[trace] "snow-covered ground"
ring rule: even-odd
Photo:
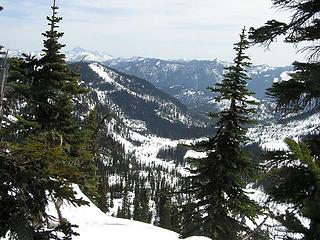
[[[74,229],[81,235],[72,238],[76,240],[89,240],[87,239],[98,240],[114,239],[123,240],[179,240],[179,234],[153,225],[125,219],[121,219],[108,216],[91,203],[89,199],[81,192],[77,186],[75,187],[78,197],[82,197],[86,201],[90,202],[90,206],[75,207],[71,205],[65,204],[61,209],[63,217],[68,219],[71,223],[79,226],[79,228]],[[53,204],[49,206],[49,212],[57,218]],[[206,240],[209,238],[201,237],[192,237],[187,240]]]
[[[301,120],[294,120],[287,123],[272,123],[268,125],[262,125],[252,128],[250,128],[247,135],[253,142],[257,142],[263,148],[269,150],[288,150],[287,146],[284,141],[287,137],[298,141],[303,136],[318,132],[317,128],[320,124],[320,114],[317,113],[306,118]]]
[[[287,238],[285,237],[289,237],[293,239],[302,239],[303,235],[301,234],[291,233],[276,220],[270,217],[270,213],[275,215],[284,214],[288,210],[292,211],[295,208],[291,205],[287,204],[282,204],[274,202],[269,200],[269,196],[261,189],[251,188],[251,183],[247,187],[246,191],[249,197],[256,202],[260,204],[260,206],[264,206],[264,214],[259,215],[256,219],[254,224],[248,219],[247,224],[252,230],[260,226],[262,230],[268,231],[272,240],[282,240]],[[303,218],[299,215],[297,210],[294,211],[296,216],[307,229],[310,225],[310,220]]]
[[[179,234],[153,225],[130,220],[111,217],[105,214],[92,203],[80,190],[78,186],[74,186],[74,189],[77,193],[77,197],[89,202],[89,206],[76,207],[70,204],[64,203],[61,208],[62,217],[68,219],[69,222],[78,226],[78,228],[74,228],[75,232],[79,233],[81,236],[74,236],[73,240],[89,240],[87,239],[98,240],[114,239],[121,240],[179,240]],[[58,217],[53,202],[48,207],[48,213],[58,220]],[[208,238],[202,237],[191,237],[187,240],[209,240]],[[8,240],[9,238],[4,239],[0,237],[0,240]]]

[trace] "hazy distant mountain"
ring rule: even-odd
[[[87,62],[104,62],[109,60],[113,57],[107,53],[98,51],[88,50],[78,47],[76,47],[71,50],[69,50],[65,52],[64,53],[68,62],[78,62],[82,61]],[[18,50],[10,50],[9,52],[9,56],[14,57],[20,56],[24,53],[30,54],[35,56],[39,58],[43,55],[42,51],[35,51],[31,52]]]
[[[112,56],[107,53],[102,52],[98,51],[87,50],[79,47],[77,47],[65,52],[66,58],[67,61],[72,62],[86,61],[87,62],[104,62],[109,60],[112,59]]]
[[[118,70],[130,74],[146,79],[156,86],[173,96],[177,97],[180,101],[189,106],[192,107],[199,104],[199,101],[204,104],[208,99],[212,99],[212,95],[207,89],[223,78],[224,68],[230,64],[226,62],[218,60],[194,60],[190,61],[180,60],[165,60],[149,58],[129,58],[127,59],[121,58],[119,59],[109,59],[105,64]],[[257,65],[248,70],[252,79],[249,84],[249,88],[255,92],[258,99],[265,99],[265,92],[266,88],[270,87],[275,79],[281,79],[281,74],[292,69],[292,66],[284,67],[273,67],[265,65]]]

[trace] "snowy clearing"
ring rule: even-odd
[[[82,206],[77,208],[71,205],[66,204],[61,208],[63,217],[67,218],[71,223],[79,226],[79,228],[75,229],[80,235],[72,238],[76,240],[86,240],[90,239],[99,240],[111,239],[128,240],[151,240],[149,239],[158,240],[179,240],[179,234],[153,225],[125,219],[121,219],[108,216],[91,203],[89,199],[81,192],[77,186],[75,187],[78,197],[82,197],[86,201],[90,202],[90,206]],[[57,218],[53,204],[49,206],[49,212]],[[208,240],[208,238],[202,237],[192,237],[187,240]]]

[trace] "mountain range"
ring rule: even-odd
[[[206,116],[208,111],[213,111],[223,108],[225,104],[213,101],[214,95],[206,88],[222,80],[225,70],[230,64],[220,60],[164,60],[152,58],[135,57],[131,58],[114,58],[107,54],[77,48],[65,53],[72,69],[80,72],[82,83],[90,89],[89,93],[81,98],[77,99],[77,107],[82,109],[76,112],[87,112],[95,107],[106,117],[98,139],[102,143],[104,151],[99,155],[104,166],[107,181],[112,195],[108,196],[109,207],[107,216],[99,211],[92,203],[90,207],[83,207],[76,210],[64,207],[64,214],[75,223],[79,225],[80,239],[85,239],[96,234],[100,236],[106,231],[119,238],[118,232],[121,231],[120,238],[127,238],[136,239],[139,230],[144,232],[150,228],[157,234],[159,238],[178,239],[178,234],[144,224],[126,220],[116,219],[108,216],[119,216],[119,209],[124,209],[124,204],[128,204],[131,210],[134,206],[134,199],[138,196],[133,186],[140,185],[152,190],[151,184],[161,192],[163,186],[175,192],[181,185],[181,178],[190,173],[185,169],[187,157],[199,157],[201,153],[189,150],[186,146],[211,135],[214,130],[214,122],[208,120]],[[249,147],[254,148],[257,144],[259,152],[261,148],[272,149],[285,149],[284,138],[288,137],[296,139],[314,132],[320,123],[318,114],[311,111],[293,115],[284,116],[275,112],[275,104],[265,96],[265,91],[276,81],[284,81],[288,80],[292,67],[273,67],[265,65],[251,66],[248,71],[252,79],[248,85],[251,90],[256,92],[255,99],[261,103],[255,116],[257,124],[249,129],[248,136],[251,140]],[[159,208],[160,202],[155,191],[150,191],[150,198],[148,199],[149,211],[153,224],[159,224]],[[21,52],[12,52],[10,56],[20,56]],[[255,190],[250,190],[260,198],[259,191]],[[78,194],[82,195],[81,191],[76,187]],[[81,217],[84,213],[88,218]],[[126,193],[123,187],[126,183]],[[196,237],[191,239],[205,239]],[[40,56],[39,52],[33,55]]]
[[[126,58],[116,58],[102,52],[87,50],[78,47],[64,53],[67,60],[75,66],[80,61],[82,78],[85,83],[92,88],[93,92],[90,97],[90,104],[99,104],[113,109],[129,125],[149,134],[156,134],[163,137],[180,138],[185,138],[201,136],[207,136],[210,132],[204,127],[212,125],[206,117],[209,111],[215,111],[224,106],[213,101],[214,94],[207,89],[223,79],[224,67],[228,67],[230,63],[218,59],[210,60],[165,60],[153,58],[136,57]],[[299,114],[292,116],[286,122],[287,117],[275,112],[274,104],[265,95],[266,89],[272,86],[272,82],[288,80],[290,72],[292,72],[292,66],[278,67],[263,65],[254,65],[247,71],[252,79],[247,85],[255,94],[255,98],[261,103],[255,118],[259,121],[258,126],[250,131],[255,138],[262,129],[268,129],[272,132],[277,128],[277,134],[269,135],[265,130],[263,139],[268,139],[269,145],[274,146],[273,141],[280,142],[291,132],[281,131],[290,123],[296,126],[310,125],[310,131],[290,131],[295,133],[293,137],[298,138],[300,134],[304,135],[312,131],[318,123],[309,118],[313,116],[312,112]],[[11,56],[21,55],[22,51],[11,51]],[[33,52],[35,56],[40,56],[40,52]],[[274,135],[277,139],[273,140]]]

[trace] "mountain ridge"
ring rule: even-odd
[[[122,119],[130,122],[134,121],[142,126],[151,133],[158,134],[165,137],[192,136],[192,134],[199,136],[204,133],[207,125],[206,119],[191,112],[175,98],[165,93],[147,81],[143,79],[123,73],[95,62],[89,63],[83,62],[71,65],[74,68],[79,68],[83,83],[90,87],[92,90],[88,99],[86,100],[88,105],[101,105],[108,108],[115,113]]]

